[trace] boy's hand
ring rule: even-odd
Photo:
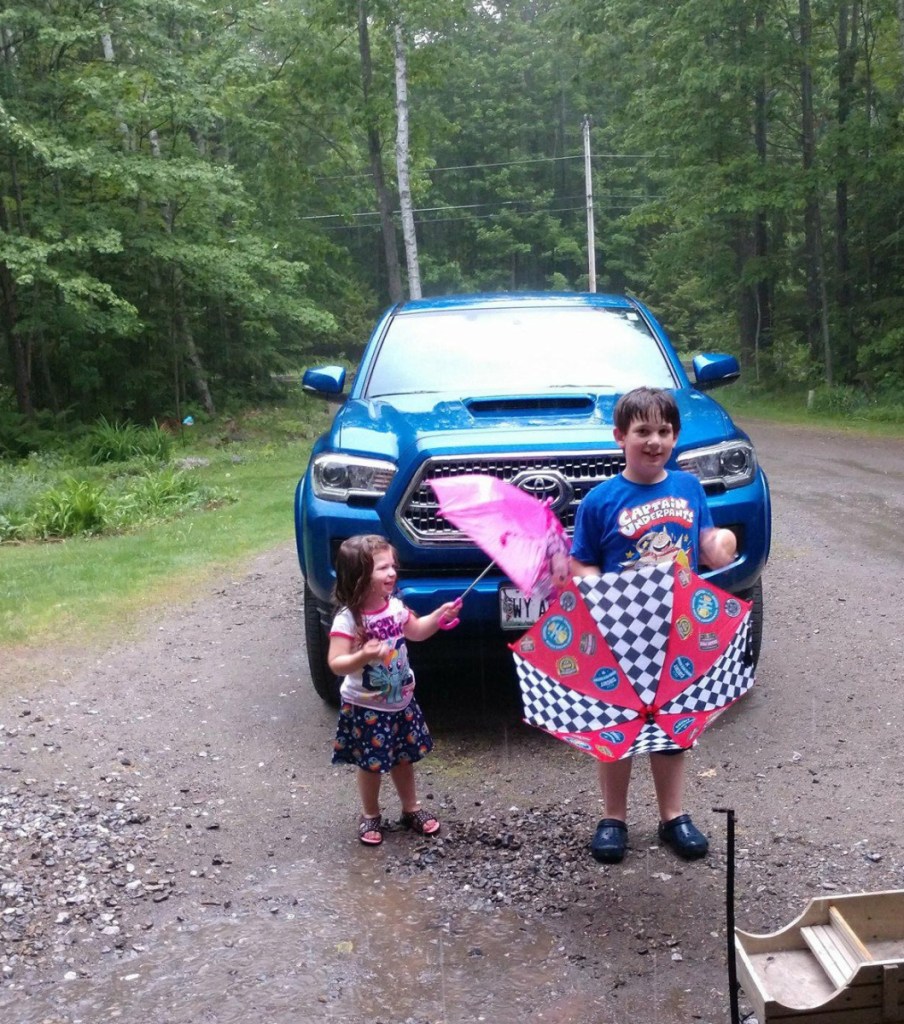
[[[570,561],[568,556],[563,553],[558,553],[553,555],[550,561],[550,573],[553,586],[557,589],[562,589],[567,583],[570,577],[569,571]]]
[[[730,530],[722,528],[713,528],[702,532],[700,542],[700,560],[710,568],[715,569],[721,568],[731,563],[737,556],[737,539],[734,533]]]
[[[571,556],[569,570],[571,576],[580,577],[584,577],[592,575],[602,575],[601,569],[597,566],[580,562]]]

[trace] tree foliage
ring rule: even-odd
[[[588,281],[581,121],[591,116],[597,287],[640,294],[688,348],[733,349],[759,380],[854,385],[873,394],[904,388],[904,300],[900,296],[904,56],[899,5],[891,0],[717,0],[397,0],[238,1],[226,8],[206,0],[18,0],[0,11],[0,409],[149,421],[263,391],[273,376],[318,357],[354,355],[379,307],[405,290],[395,159],[394,31],[401,18],[407,42],[410,186],[424,295],[467,289],[585,288]]]

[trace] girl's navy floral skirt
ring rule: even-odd
[[[417,762],[433,749],[433,741],[421,710],[413,697],[405,709],[397,711],[380,711],[343,702],[340,708],[336,737],[333,748],[332,764],[347,763],[375,773],[387,773],[399,764]]]

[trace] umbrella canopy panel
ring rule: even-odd
[[[685,568],[673,564],[644,566],[632,572],[577,578],[560,593],[545,616],[512,647],[519,679],[526,721],[604,761],[646,753],[691,747],[713,719],[753,685],[753,662],[749,634],[751,605],[720,590]]]

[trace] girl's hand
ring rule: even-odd
[[[455,628],[461,620],[456,616],[462,605],[462,599],[457,597],[454,601],[446,603],[438,609],[439,615],[439,629],[448,630]]]
[[[366,641],[361,648],[361,652],[366,656],[368,662],[382,661],[391,650],[390,646],[383,641],[375,638],[371,638]]]

